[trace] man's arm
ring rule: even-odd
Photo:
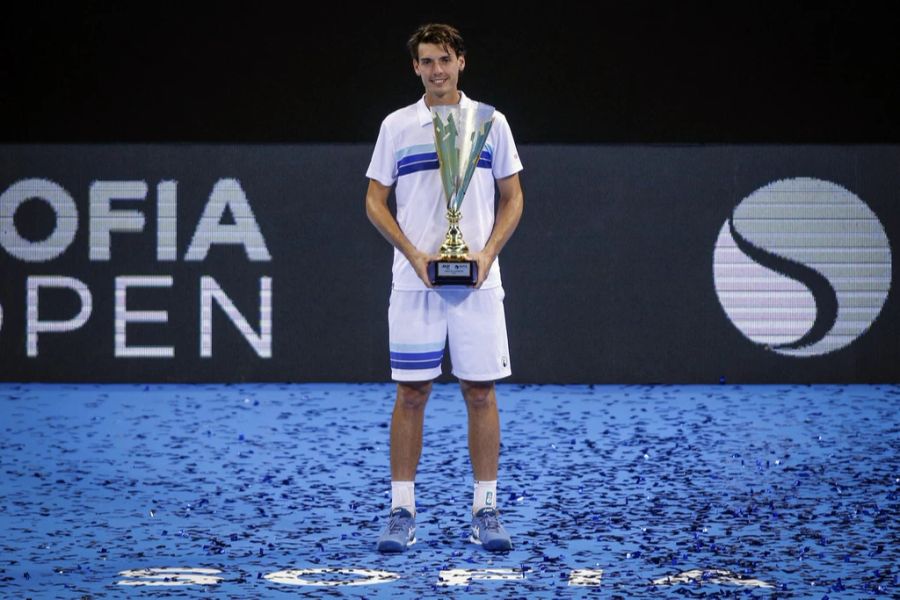
[[[370,179],[366,197],[366,212],[369,219],[382,236],[406,256],[417,274],[427,287],[432,287],[427,274],[427,267],[428,261],[434,258],[418,250],[405,235],[388,207],[388,203],[391,187],[385,186],[374,179]]]
[[[492,233],[482,252],[469,253],[469,258],[477,261],[478,267],[478,280],[475,287],[480,287],[487,276],[494,261],[517,227],[523,211],[524,199],[518,173],[496,181],[500,194],[497,213]]]

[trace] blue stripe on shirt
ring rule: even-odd
[[[438,156],[436,152],[427,153],[411,154],[404,157],[397,162],[398,177],[426,170],[439,170],[439,164]],[[483,149],[476,166],[480,168],[492,169],[492,153]]]

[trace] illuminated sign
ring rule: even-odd
[[[51,263],[68,252],[82,223],[86,221],[89,233],[87,262],[96,263],[113,262],[113,235],[141,235],[148,226],[144,213],[139,209],[117,207],[123,203],[146,202],[150,188],[145,181],[95,181],[89,186],[88,218],[83,219],[71,194],[59,184],[47,179],[33,178],[16,181],[0,195],[0,247],[13,258],[24,263],[38,264]],[[213,245],[237,245],[243,248],[248,262],[270,262],[272,258],[244,190],[236,179],[220,179],[214,185],[182,259],[186,263],[205,261]],[[84,326],[94,313],[94,293],[87,283],[69,274],[47,275],[26,276],[25,344],[27,357],[34,358],[40,356],[40,338],[45,335],[71,332]],[[200,357],[213,356],[212,306],[217,304],[260,358],[272,358],[272,277],[263,276],[253,285],[259,289],[259,315],[256,330],[237,309],[229,296],[213,276],[200,275],[200,310]],[[168,323],[170,314],[163,310],[130,310],[127,297],[143,288],[172,288],[175,282],[173,275],[122,274],[113,278],[114,320],[113,345],[115,357],[170,358],[176,354],[172,345],[130,345],[127,334],[129,324]],[[163,263],[178,261],[177,218],[177,181],[161,181],[155,186],[156,210],[156,262]],[[23,235],[16,224],[16,213],[26,202],[41,202],[50,208],[55,218],[51,232],[43,239],[35,240]],[[66,293],[76,299],[77,310],[66,318],[43,317],[42,299],[54,290]],[[227,213],[234,223],[223,222]],[[0,327],[3,314],[0,307]]]
[[[881,311],[891,287],[891,255],[889,242],[881,223],[869,207],[849,190],[830,182],[811,178],[796,178],[773,182],[757,190],[740,202],[720,230],[714,252],[714,282],[719,301],[733,324],[751,341],[780,354],[802,357],[826,354],[847,346],[868,330]]]

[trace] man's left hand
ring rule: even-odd
[[[486,278],[495,259],[496,255],[483,251],[481,252],[471,252],[467,254],[467,259],[476,261],[477,265],[478,277],[474,288],[480,288]]]

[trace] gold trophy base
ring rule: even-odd
[[[459,221],[462,215],[458,210],[450,210],[447,215],[450,225],[444,241],[439,250],[441,256],[439,260],[429,262],[428,267],[428,275],[433,286],[462,286],[473,287],[478,280],[477,263],[467,258],[468,248],[463,239],[459,226]]]

